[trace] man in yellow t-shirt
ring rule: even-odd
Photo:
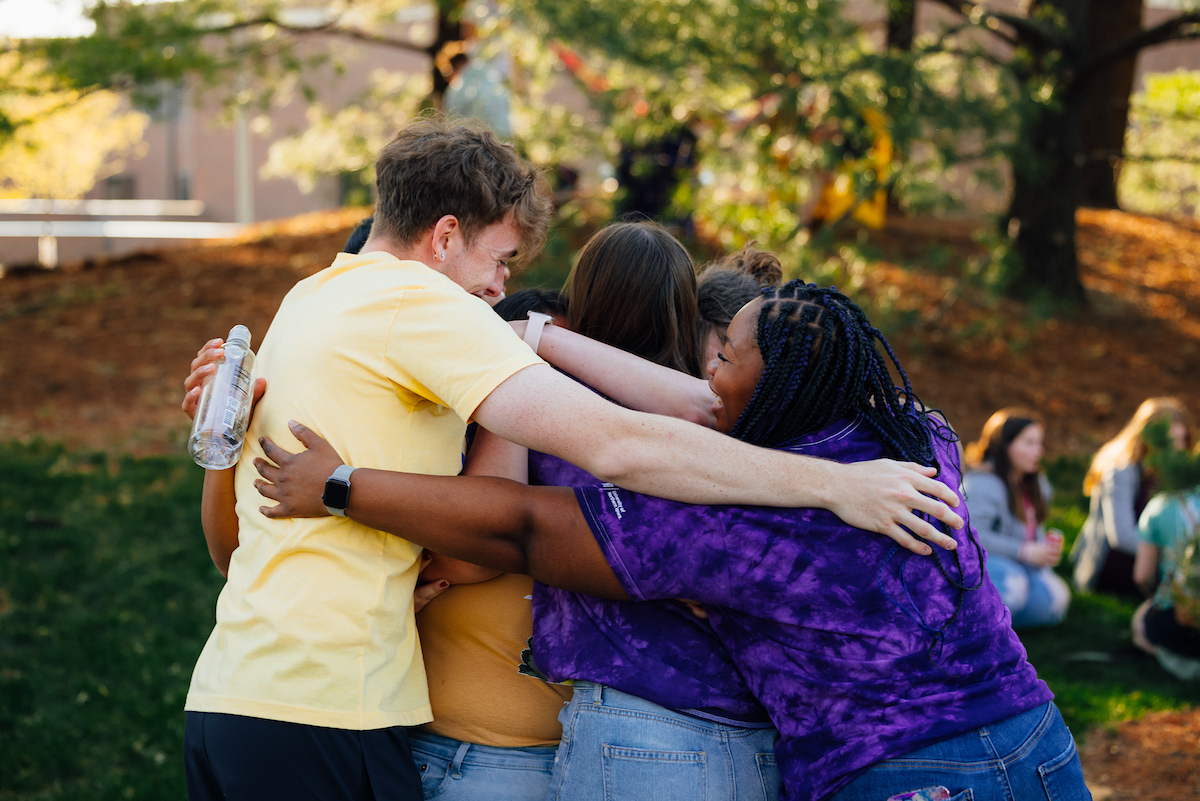
[[[501,281],[509,259],[532,257],[541,247],[551,210],[547,192],[531,166],[488,132],[426,120],[406,127],[381,153],[377,165],[378,200],[371,235],[359,255],[340,254],[331,267],[301,282],[287,295],[259,350],[260,371],[272,386],[256,409],[243,458],[235,469],[206,475],[205,527],[215,562],[227,568],[228,582],[218,599],[216,625],[197,663],[187,701],[185,748],[190,799],[418,799],[422,790],[403,727],[431,720],[411,601],[421,549],[335,514],[351,502],[353,478],[328,518],[276,520],[260,515],[252,459],[262,457],[259,436],[287,443],[289,420],[300,420],[330,441],[352,464],[437,475],[458,473],[465,426],[472,418],[501,437],[556,455],[622,487],[694,503],[742,503],[829,508],[851,524],[887,533],[904,526],[939,543],[944,540],[914,510],[954,521],[958,516],[924,493],[945,496],[940,483],[894,462],[842,465],[749,446],[690,423],[623,410],[547,367],[478,297]],[[236,517],[223,505],[236,490]]]

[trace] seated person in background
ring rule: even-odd
[[[362,469],[347,515],[462,559],[529,574],[549,585],[616,600],[691,598],[704,604],[714,631],[781,732],[775,751],[784,784],[783,799],[876,801],[919,788],[942,784],[955,798],[1088,799],[1075,745],[1042,681],[1027,661],[999,596],[984,575],[984,553],[968,528],[956,534],[957,549],[916,556],[818,510],[679,504],[612,486],[530,487],[499,479],[431,477]],[[898,362],[890,361],[905,386],[897,387],[875,342],[892,351],[858,308],[836,290],[794,282],[748,305],[735,317],[719,360],[710,371],[717,430],[794,456],[803,453],[846,463],[888,454],[938,468],[939,481],[957,493],[960,479],[954,435],[920,404]],[[260,492],[280,504],[262,509],[268,517],[325,514],[319,496],[324,479],[342,461],[328,444],[297,424],[291,430],[312,450],[294,456],[265,441],[266,454],[279,468],[257,459]],[[679,770],[704,770],[701,755],[675,752]],[[645,753],[612,751],[610,759],[645,760]]]
[[[701,360],[701,377],[707,377],[707,367],[723,345],[729,323],[743,306],[760,295],[764,286],[779,286],[782,282],[782,266],[775,253],[759,250],[752,241],[740,250],[708,263],[703,269],[698,280],[698,308],[697,331]]]
[[[1136,645],[1155,656],[1164,670],[1181,679],[1192,680],[1200,678],[1200,631],[1192,610],[1177,607],[1172,580],[1181,551],[1189,537],[1195,535],[1200,521],[1200,487],[1181,493],[1161,493],[1150,500],[1140,518],[1138,528],[1140,541],[1134,567],[1134,579],[1146,594],[1154,596],[1139,607],[1132,619],[1133,638]]]
[[[1064,619],[1071,595],[1065,581],[1051,570],[1061,557],[1062,533],[1053,530],[1048,536],[1043,525],[1049,505],[1050,484],[1040,470],[1044,427],[1036,413],[1011,407],[995,412],[984,426],[980,439],[966,449],[967,472],[964,481],[973,525],[988,554],[987,572],[1012,614],[1013,628],[1054,625]]]
[[[1144,463],[1148,448],[1142,436],[1146,425],[1167,418],[1171,424],[1170,433],[1179,449],[1190,447],[1190,422],[1185,408],[1176,398],[1158,397],[1145,400],[1119,433],[1096,452],[1084,480],[1083,491],[1091,498],[1090,511],[1069,556],[1074,564],[1073,581],[1078,590],[1124,593],[1137,592],[1133,574],[1135,557],[1139,549],[1137,519],[1155,493],[1156,478]]]

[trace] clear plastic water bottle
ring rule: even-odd
[[[230,332],[225,342],[223,359],[219,362],[216,371],[203,384],[187,448],[195,462],[206,469],[218,470],[230,468],[236,464],[243,446],[251,409],[256,363],[255,355],[250,348],[251,334],[245,326],[237,325]]]

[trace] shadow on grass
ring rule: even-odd
[[[1140,600],[1080,593],[1073,598],[1067,620],[1057,627],[1018,632],[1028,651],[1030,661],[1055,693],[1056,702],[1068,724],[1078,738],[1097,725],[1109,727],[1152,711],[1183,708],[1200,704],[1200,684],[1180,681],[1161,669],[1155,659],[1135,648],[1130,637],[1129,621]]]

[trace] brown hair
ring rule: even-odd
[[[374,225],[376,232],[409,246],[447,214],[456,216],[468,245],[482,229],[511,217],[520,231],[521,245],[515,261],[521,264],[537,256],[544,243],[552,209],[548,188],[536,169],[509,145],[501,143],[490,130],[447,121],[439,117],[426,117],[407,125],[380,153],[376,163],[377,196]]]
[[[696,323],[696,284],[694,264],[685,248],[663,226],[649,221],[614,223],[596,233],[584,246],[567,280],[571,321],[576,332],[655,362],[696,376],[699,370],[699,355],[693,333]]]
[[[1046,500],[1043,496],[1038,473],[1014,476],[1008,454],[1009,445],[1028,427],[1035,424],[1045,428],[1042,418],[1033,411],[1017,407],[1006,407],[994,413],[984,425],[980,438],[966,447],[966,463],[971,468],[989,470],[1003,481],[1008,491],[1009,508],[1018,519],[1024,519],[1024,513],[1021,507],[1021,496],[1027,497],[1032,504],[1039,522],[1046,520],[1048,510]]]
[[[1147,447],[1142,435],[1147,424],[1164,419],[1184,425],[1188,430],[1188,448],[1191,444],[1191,421],[1186,409],[1180,401],[1172,397],[1156,397],[1145,400],[1118,434],[1099,449],[1093,458],[1083,484],[1084,495],[1090,495],[1106,471],[1141,463],[1146,456]]]
[[[750,242],[740,250],[709,262],[700,274],[697,286],[697,342],[702,355],[711,331],[717,328],[727,328],[735,315],[744,305],[760,295],[764,286],[778,286],[782,280],[782,266],[776,254],[755,248],[755,242]],[[702,364],[702,377],[707,366]]]
[[[714,260],[705,265],[704,272],[720,269],[744,274],[752,278],[762,286],[781,286],[783,278],[782,264],[774,252],[762,250],[756,247],[757,241],[751,241],[739,250]]]

